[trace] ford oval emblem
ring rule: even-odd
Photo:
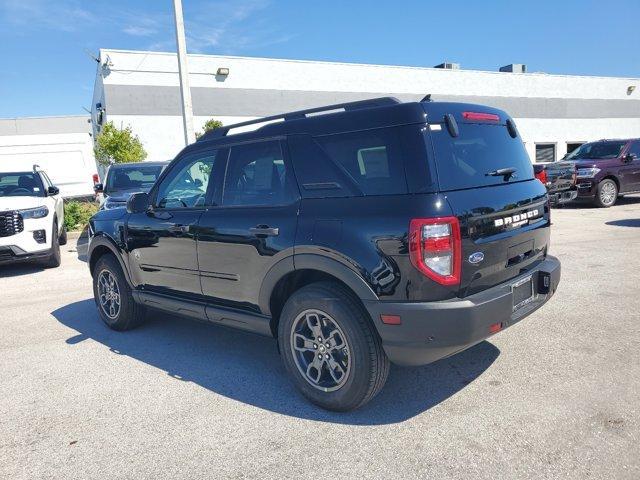
[[[484,260],[484,253],[480,252],[476,252],[472,254],[471,254],[468,259],[469,263],[474,264],[480,263],[480,262]]]

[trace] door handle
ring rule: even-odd
[[[174,233],[185,234],[189,233],[190,227],[189,225],[174,225],[169,228],[169,232]]]
[[[257,236],[279,236],[279,228],[274,228],[264,225],[260,225],[249,229],[249,232]]]

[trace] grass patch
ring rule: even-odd
[[[70,201],[64,203],[64,222],[67,231],[82,231],[87,224],[90,218],[98,211],[99,207],[97,203],[85,201]]]

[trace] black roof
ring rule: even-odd
[[[503,123],[509,117],[505,112],[488,106],[459,103],[425,101],[404,103],[393,97],[382,97],[373,99],[332,105],[276,115],[222,127],[207,132],[200,137],[196,143],[209,142],[216,144],[226,144],[285,135],[298,134],[323,135],[388,126],[427,122],[427,118],[437,118],[436,122],[441,122],[445,114],[450,113],[458,116],[464,111],[469,111],[499,114]],[[264,125],[252,131],[235,134],[228,134],[231,130],[241,127],[260,124]]]
[[[109,168],[131,167],[139,165],[150,166],[164,166],[168,165],[171,161],[144,161],[142,162],[119,163],[116,163],[109,165]]]

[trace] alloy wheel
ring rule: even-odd
[[[344,333],[336,321],[328,314],[316,309],[302,311],[293,322],[290,338],[290,345],[296,366],[303,377],[308,383],[317,389],[326,392],[334,391],[343,386],[349,377],[351,366],[351,351]]]
[[[615,185],[611,182],[607,182],[601,187],[600,194],[600,198],[602,203],[606,205],[611,205],[615,201],[617,194]]]
[[[117,281],[114,275],[108,270],[102,270],[98,277],[98,290],[100,307],[105,315],[112,320],[117,318],[120,311],[121,301],[119,289]]]

